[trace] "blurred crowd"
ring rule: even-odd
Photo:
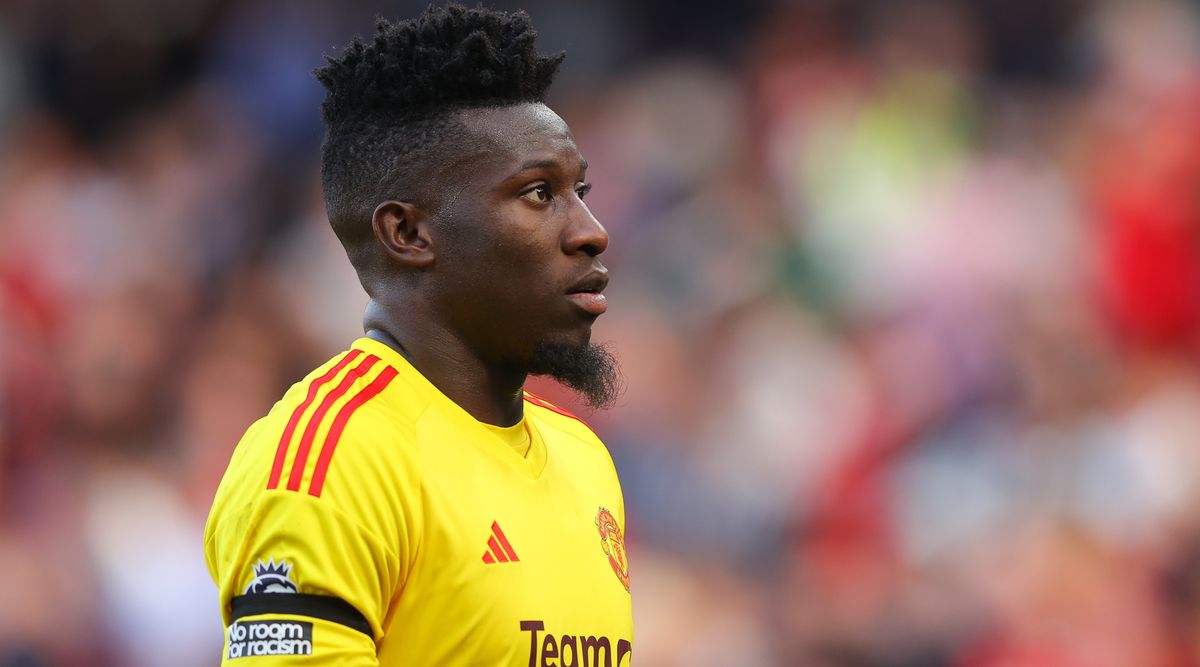
[[[1154,0],[587,2],[522,2],[542,32],[542,49],[569,53],[549,103],[570,123],[592,170],[591,208],[610,231],[611,304],[594,337],[614,344],[628,388],[613,411],[584,415],[611,447],[626,493],[638,664],[647,667],[1198,667],[1200,660],[1200,15],[1195,4]],[[0,667],[213,665],[223,636],[199,541],[210,501],[237,438],[288,386],[358,336],[365,297],[325,219],[317,173],[322,90],[308,72],[353,33],[370,33],[373,15],[413,16],[425,3],[188,0],[19,1],[0,8]],[[567,392],[538,379],[538,392],[575,407]]]

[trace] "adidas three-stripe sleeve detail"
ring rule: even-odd
[[[267,486],[270,490],[278,486],[291,441],[298,425],[303,416],[315,399],[322,386],[333,380],[345,367],[360,355],[363,351],[356,349],[351,349],[328,371],[311,382],[304,400],[292,413],[280,439]]]

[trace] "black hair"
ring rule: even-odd
[[[625,389],[617,360],[608,345],[587,343],[582,345],[543,343],[536,348],[529,370],[530,374],[548,376],[581,394],[592,409],[606,409],[613,406]]]
[[[338,55],[326,57],[326,65],[313,71],[328,93],[320,111],[327,130],[322,150],[321,173],[327,211],[334,229],[361,275],[364,259],[362,241],[372,238],[370,218],[376,205],[383,200],[411,198],[421,176],[431,172],[430,160],[457,134],[453,114],[458,110],[542,101],[565,54],[543,56],[535,50],[536,33],[527,14],[451,5],[429,8],[418,17],[396,22],[378,19],[374,38],[366,43],[356,36]]]

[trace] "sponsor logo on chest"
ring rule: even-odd
[[[529,634],[530,649],[528,667],[618,667],[627,666],[631,660],[632,644],[627,638],[614,640],[606,636],[545,633],[545,622],[540,620],[525,620],[520,622],[521,631]]]

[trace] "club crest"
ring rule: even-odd
[[[298,593],[298,587],[291,577],[292,565],[285,560],[281,560],[277,566],[273,559],[269,559],[265,564],[261,559],[254,568],[255,577],[245,589],[244,594],[272,593]]]
[[[602,549],[606,555],[615,574],[627,591],[630,589],[630,580],[629,567],[621,528],[611,513],[601,506],[595,522],[599,531]]]

